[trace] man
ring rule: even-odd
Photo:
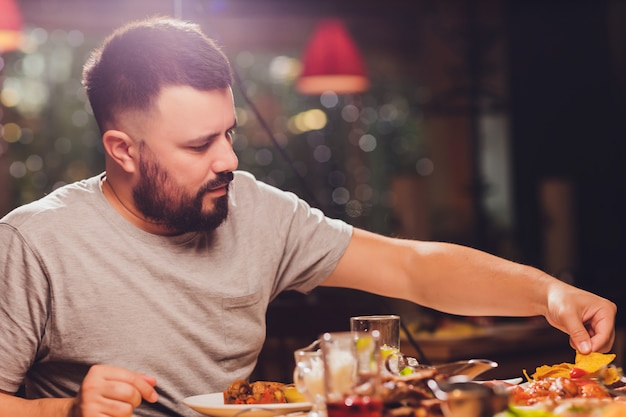
[[[230,68],[225,56],[192,24],[168,19],[153,19],[120,28],[94,53],[84,69],[84,82],[106,151],[106,173],[62,188],[39,200],[15,210],[0,221],[0,391],[0,416],[196,416],[181,401],[186,396],[223,390],[232,380],[249,376],[264,341],[266,307],[283,290],[309,291],[318,285],[353,288],[410,301],[443,311],[463,315],[545,316],[552,325],[569,334],[572,346],[584,353],[609,350],[613,344],[616,307],[612,302],[568,285],[538,270],[459,245],[394,239],[370,233],[326,217],[294,196],[256,181],[251,175],[236,170],[238,161],[231,145],[235,119]],[[11,395],[24,383],[27,400]]]

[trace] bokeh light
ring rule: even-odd
[[[291,117],[288,121],[287,125],[290,132],[294,134],[301,134],[313,130],[321,130],[327,125],[327,116],[321,109],[312,109],[297,114]]]
[[[339,98],[337,94],[335,92],[331,91],[327,91],[323,93],[322,93],[320,97],[320,103],[326,108],[333,108],[337,106],[339,102]]]
[[[346,105],[342,110],[341,115],[344,121],[349,122],[347,123],[352,123],[358,120],[360,116],[360,112],[358,108],[354,105],[349,104],[351,105]]]
[[[10,164],[9,168],[9,172],[12,177],[17,178],[21,178],[25,176],[27,172],[27,169],[25,164],[21,161],[15,161]]]
[[[34,172],[40,171],[43,167],[43,160],[40,155],[33,154],[28,157],[25,162],[25,166],[29,171]]]
[[[432,160],[428,158],[420,158],[416,163],[416,170],[419,175],[424,176],[429,176],[433,174],[434,170],[434,164]]]
[[[332,195],[332,201],[336,204],[340,205],[344,205],[349,201],[350,197],[350,193],[348,189],[344,187],[338,187],[333,190]]]
[[[316,161],[321,163],[328,162],[332,157],[332,152],[330,148],[328,146],[324,145],[319,145],[314,149],[313,156]]]
[[[297,77],[301,71],[301,66],[299,60],[285,56],[277,56],[271,61],[269,69],[270,76],[273,81],[285,83],[293,82]]]
[[[271,164],[273,160],[273,154],[271,150],[267,149],[260,149],[256,151],[255,155],[255,159],[256,163],[262,166],[267,166]]]
[[[346,203],[346,205],[345,210],[347,215],[350,217],[354,218],[359,217],[363,214],[363,204],[359,201],[355,200],[351,200]]]
[[[377,141],[375,137],[370,134],[366,134],[360,137],[358,144],[360,149],[365,152],[371,152],[375,150],[377,145]]]
[[[22,133],[20,126],[15,123],[10,122],[2,126],[1,133],[4,140],[9,143],[14,143],[19,141]]]

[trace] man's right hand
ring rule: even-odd
[[[155,403],[158,399],[158,395],[155,389],[156,382],[154,378],[122,368],[108,365],[94,365],[90,369],[84,379],[78,394],[76,398],[56,398],[26,399],[17,396],[11,393],[0,390],[0,417],[93,417],[97,416],[118,417],[130,417],[137,406],[144,400]]]
[[[155,389],[156,382],[154,378],[119,367],[108,365],[94,365],[89,370],[83,381],[68,417],[92,417],[96,416],[125,417],[130,417],[137,406],[144,400],[152,403],[158,401],[158,395]]]

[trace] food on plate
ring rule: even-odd
[[[573,379],[560,376],[552,379],[552,377],[530,382],[526,384],[515,386],[511,388],[511,398],[510,402],[515,405],[533,405],[539,403],[551,403],[555,404],[563,400],[576,398],[599,399],[611,399],[612,397],[606,388],[599,384],[597,380],[582,378]]]
[[[439,401],[427,385],[428,380],[437,376],[437,370],[434,368],[426,368],[413,371],[411,374],[398,376],[392,375],[388,375],[384,377],[382,393],[384,408],[383,417],[404,417],[441,416],[442,412]]]
[[[223,393],[225,404],[263,404],[286,403],[287,401],[283,391],[285,384],[277,382],[262,381],[250,382],[243,380],[234,380]]]
[[[615,402],[604,407],[602,417],[621,417],[626,416],[626,403]]]
[[[286,402],[290,403],[307,402],[307,398],[292,384],[289,384],[284,386],[282,390],[286,400]]]
[[[608,366],[615,360],[616,354],[604,354],[595,352],[585,355],[578,353],[577,351],[574,364],[568,363],[564,363],[553,365],[544,365],[537,368],[530,378],[524,369],[524,373],[529,381],[532,380],[537,381],[545,379],[561,377],[574,379],[583,378],[593,378],[601,377],[605,384],[612,384],[619,380],[621,371],[617,368]]]
[[[566,400],[557,406],[553,408],[516,407],[514,406],[503,412],[497,414],[495,417],[622,417],[626,416],[626,403],[616,401],[575,399],[573,400]]]
[[[580,410],[591,409],[598,411],[602,408],[615,402],[615,393],[623,389],[624,384],[621,380],[622,370],[610,364],[615,359],[615,354],[592,353],[587,355],[583,355],[577,352],[574,364],[562,363],[554,365],[544,365],[536,368],[536,372],[530,376],[523,370],[528,380],[527,383],[511,388],[511,405],[516,406],[529,406],[540,405],[541,409],[553,412],[557,415],[569,415],[573,412],[567,408],[572,407]]]
[[[431,399],[435,397],[427,384],[428,380],[434,378],[437,374],[436,368],[424,368],[426,369],[416,370],[412,374],[401,376],[396,376],[390,375],[384,377],[383,386],[383,401],[388,404],[395,403],[399,403],[413,405],[418,404],[425,399]]]

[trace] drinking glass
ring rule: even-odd
[[[382,356],[382,360],[385,365],[381,372],[386,375],[390,372],[393,374],[399,372],[400,342],[400,317],[397,315],[366,315],[364,316],[354,316],[350,318],[350,325],[351,331],[355,331],[370,332],[375,330],[380,333],[380,343]]]
[[[324,369],[324,379],[326,406],[327,417],[381,417],[382,413],[381,383],[380,374],[381,364],[380,359],[381,355],[378,330],[374,330],[370,332],[346,332],[324,333],[320,339]]]
[[[294,372],[294,383],[298,391],[304,395],[312,404],[312,408],[308,415],[310,417],[325,417],[326,413],[325,408],[324,383],[324,367],[319,342],[317,340],[310,345],[304,348],[294,351],[294,357],[296,366]]]
[[[368,315],[364,316],[354,316],[350,318],[350,329],[354,331],[369,332],[373,330],[379,331],[380,335],[380,343],[383,354],[388,353],[396,353],[400,351],[400,317],[397,315]]]

